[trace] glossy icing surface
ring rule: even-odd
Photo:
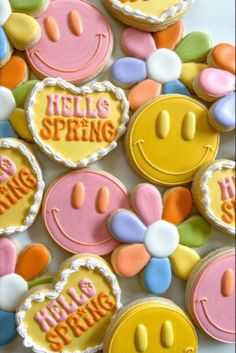
[[[35,143],[48,155],[55,160],[71,168],[84,167],[90,163],[102,158],[117,146],[117,140],[124,134],[129,117],[129,104],[124,93],[121,89],[114,86],[108,81],[101,83],[96,82],[80,88],[72,85],[67,82],[60,79],[52,79],[48,78],[35,86],[31,93],[26,105],[26,112],[30,131],[34,138]]]
[[[27,79],[28,75],[28,68],[26,62],[21,57],[13,55],[10,60],[4,67],[0,69],[0,86],[4,86],[10,89],[11,90],[22,83]]]
[[[110,214],[118,208],[129,208],[129,201],[126,189],[116,178],[107,173],[93,170],[84,170],[70,173],[59,179],[52,185],[47,194],[44,203],[43,217],[47,228],[53,239],[62,247],[73,253],[86,252],[97,254],[105,254],[110,252],[118,246],[118,242],[112,238],[107,229],[106,221]]]
[[[199,273],[195,280],[191,295],[191,305],[195,319],[202,329],[210,336],[217,340],[229,343],[235,343],[235,320],[234,316],[235,310],[235,249],[231,250],[227,250],[213,257],[203,269]]]
[[[43,15],[37,18],[42,31],[42,36],[40,41],[32,48],[26,52],[27,59],[35,72],[41,77],[60,77],[71,82],[82,82],[90,79],[105,66],[110,57],[113,44],[113,37],[109,23],[102,13],[94,6],[86,1],[82,0],[59,0],[52,1],[47,10]]]
[[[208,111],[204,105],[189,97],[174,95],[169,95],[156,99],[139,110],[133,117],[129,126],[126,138],[126,144],[128,156],[132,164],[141,175],[152,182],[167,185],[183,184],[192,181],[194,175],[199,167],[204,163],[214,159],[218,150],[219,144],[219,134],[209,125],[208,118]],[[176,155],[177,151],[181,159],[176,160]]]

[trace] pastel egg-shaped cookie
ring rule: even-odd
[[[0,29],[0,68],[4,66],[10,58],[12,54],[13,49],[12,48],[10,43],[5,33],[5,32],[1,26]]]
[[[29,0],[9,0],[13,12],[23,13],[36,17],[43,13],[47,8],[50,2],[50,0],[33,0],[35,1]]]
[[[8,19],[10,15],[12,10],[11,11],[11,7],[9,1],[10,0],[0,0],[0,10],[1,8],[0,15],[0,26],[3,26]]]
[[[16,103],[14,97],[12,93],[8,88],[0,86],[0,108],[1,106],[0,113],[0,121],[7,120],[14,111],[16,107]]]
[[[9,120],[10,123],[19,136],[19,137],[28,142],[33,143],[33,137],[29,130],[27,123],[27,119],[26,117],[25,110],[17,107],[10,117]]]
[[[227,132],[231,131],[235,129],[235,93],[226,96],[221,99],[214,104],[211,108],[209,117],[211,125],[217,130],[221,132]]]
[[[25,81],[21,86],[15,88],[12,92],[14,96],[16,103],[17,107],[20,108],[24,109],[25,103],[33,88],[39,81],[35,80]]]
[[[28,76],[28,67],[26,63],[23,58],[13,55],[9,61],[4,67],[0,69],[0,86],[4,86],[12,90],[13,89],[27,80]]]
[[[222,43],[215,46],[210,53],[208,57],[208,63],[213,66],[230,72],[234,74],[235,74],[235,60],[236,62],[235,55],[235,46],[232,45],[227,43]]]
[[[195,79],[193,83],[194,90],[199,97],[207,101],[214,101],[231,93],[235,90],[235,76],[232,74],[230,72],[214,68],[207,68],[200,73]]]
[[[176,54],[179,56],[183,63],[190,62],[204,62],[208,54],[212,47],[212,40],[209,36],[208,34],[201,32],[192,32],[183,39],[179,44],[175,50]]]

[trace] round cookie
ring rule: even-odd
[[[62,265],[54,279],[54,287],[44,287],[32,292],[18,310],[16,317],[19,333],[22,337],[24,346],[30,347],[36,352],[47,352],[74,353],[78,352],[85,353],[94,353],[102,349],[104,336],[111,319],[121,306],[120,300],[121,292],[118,282],[108,265],[103,259],[89,254],[82,254],[71,258]]]
[[[146,31],[159,31],[164,28],[165,28],[178,21],[187,11],[196,0],[164,0],[160,3],[157,3],[156,0],[141,1],[139,0],[103,0],[104,4],[112,15],[125,24],[138,29]]]
[[[197,170],[206,162],[214,160],[219,148],[220,138],[219,134],[210,125],[208,119],[208,109],[199,102],[187,96],[175,95],[167,95],[156,99],[142,107],[134,114],[128,127],[126,138],[126,150],[131,164],[137,171],[140,175],[151,182],[167,186],[179,185],[188,183],[192,181]],[[176,155],[180,156],[176,159]]]
[[[235,94],[234,92],[222,98],[218,101],[211,107],[209,117],[209,121],[213,128],[220,132],[229,132],[235,129],[236,120],[235,117],[235,103],[236,99]]]
[[[203,330],[209,336],[218,341],[228,343],[235,343],[235,257],[235,249],[231,248],[223,248],[215,251],[202,260],[194,269],[189,279],[186,292],[186,303],[189,312],[197,326]]]
[[[214,226],[224,232],[231,235],[235,235],[235,162],[228,160],[216,160],[218,161],[203,165],[201,169],[195,174],[192,190],[196,206],[201,214]]]
[[[170,301],[162,298],[147,298],[132,303],[123,308],[112,321],[106,333],[103,353],[118,353],[122,352],[129,353],[143,352],[147,353],[187,352],[197,353],[198,349],[198,341],[197,334],[192,323],[184,311]]]
[[[51,2],[46,12],[37,19],[42,31],[42,36],[40,41],[30,49],[26,51],[26,57],[32,69],[40,78],[51,77],[55,78],[60,77],[70,82],[84,82],[92,79],[102,71],[110,58],[113,47],[113,35],[108,21],[104,15],[92,4],[83,0],[58,0]]]
[[[16,104],[15,99],[12,93],[8,88],[0,86],[0,107],[1,105],[0,114],[0,122],[3,121],[8,120],[8,119],[15,110],[16,106]]]
[[[129,200],[127,192],[124,186],[118,179],[107,173],[94,170],[82,170],[69,173],[58,179],[49,189],[45,197],[43,207],[43,216],[44,222],[49,233],[56,242],[63,248],[72,253],[88,252],[99,255],[103,255],[109,253],[116,248],[119,244],[116,240],[112,238],[108,231],[106,221],[112,212],[120,207],[129,207]]]
[[[129,120],[129,104],[123,91],[107,81],[99,83],[95,82],[87,86],[80,87],[76,87],[61,79],[53,79],[49,78],[37,84],[33,89],[26,103],[26,111],[29,129],[34,139],[34,141],[42,150],[46,154],[57,162],[59,162],[70,168],[81,168],[86,167],[89,163],[94,162],[102,158],[117,147],[117,141],[126,132],[126,125]]]
[[[0,298],[0,323],[1,327],[0,336],[0,346],[11,342],[15,338],[16,334],[15,311],[20,304],[30,288],[37,283],[46,284],[52,281],[51,276],[47,275],[48,276],[39,277],[47,268],[51,261],[51,256],[48,250],[45,246],[38,244],[34,244],[27,247],[22,250],[17,259],[17,250],[15,244],[8,238],[0,237],[0,256],[1,260],[0,267],[0,283],[1,287]]]
[[[4,67],[0,69],[0,86],[2,86],[6,87],[11,90],[15,88],[25,82],[28,78],[28,67],[25,61],[25,60],[18,56],[13,55],[9,61]]]
[[[0,235],[8,235],[17,232],[23,232],[31,226],[35,219],[39,211],[43,195],[44,187],[44,183],[41,170],[39,165],[31,150],[21,140],[13,139],[0,139],[0,225]]]

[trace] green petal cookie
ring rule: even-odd
[[[208,34],[201,32],[193,32],[188,35],[182,39],[182,40],[177,47],[175,51],[178,56],[179,56],[183,63],[190,62],[204,62],[213,45],[212,39],[210,38]]]
[[[20,108],[24,109],[25,102],[31,92],[33,88],[39,81],[35,80],[31,80],[24,83],[18,87],[15,88],[12,92],[14,96],[16,103],[17,107]]]
[[[50,1],[48,0],[10,0],[10,4],[13,12],[24,13],[33,16],[38,16],[44,12],[49,4]]]
[[[32,289],[34,287],[47,284],[51,284],[53,281],[53,276],[49,275],[44,275],[40,277],[35,279],[28,283],[29,290],[30,289]]]
[[[188,246],[192,248],[197,248],[201,246],[208,240],[211,233],[211,227],[202,217],[198,216],[193,216],[188,219],[188,220],[181,224],[178,228],[180,235],[180,243],[183,245]]]

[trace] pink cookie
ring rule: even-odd
[[[94,170],[82,170],[69,173],[60,178],[52,185],[48,191],[44,201],[43,212],[43,216],[46,227],[53,239],[62,247],[70,252],[75,254],[83,252],[99,255],[104,255],[114,250],[120,243],[109,234],[107,227],[107,218],[118,208],[129,208],[129,200],[127,192],[124,186],[118,179],[107,173]]]
[[[206,101],[213,102],[220,98],[225,96],[231,93],[235,90],[235,76],[230,72],[215,68],[207,68],[198,75],[193,82],[193,87],[197,95],[201,98]]]
[[[41,16],[38,19],[42,32],[41,40],[34,46],[30,49],[26,51],[26,56],[30,65],[34,72],[42,78],[47,77],[60,77],[70,82],[82,82],[90,80],[100,73],[110,58],[113,46],[113,35],[108,21],[104,15],[93,5],[83,0],[59,0],[52,1],[47,11]]]
[[[186,297],[188,309],[196,324],[206,333],[213,338],[218,341],[229,343],[235,343],[235,250],[232,248],[224,248],[214,252],[209,255],[198,264],[193,271],[189,279],[187,287]]]

